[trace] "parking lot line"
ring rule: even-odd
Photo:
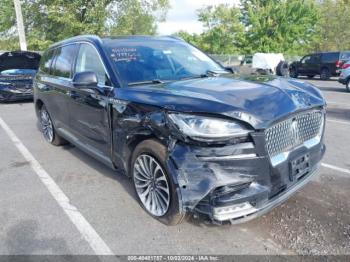
[[[350,174],[350,170],[343,168],[342,168],[332,165],[324,163],[320,164],[324,167],[335,170],[341,172],[348,174]]]
[[[112,251],[104,241],[85,218],[79,211],[76,207],[71,204],[69,199],[51,177],[29,151],[5,122],[0,116],[0,125],[4,130],[25,159],[29,162],[32,168],[38,176],[41,181],[46,187],[53,197],[82,235],[91,247],[94,252],[98,255],[114,255]]]

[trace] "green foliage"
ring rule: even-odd
[[[152,35],[156,33],[157,26],[155,22],[164,20],[165,16],[164,10],[167,10],[169,7],[169,2],[165,0],[155,1],[124,0],[117,3],[113,7],[111,11],[111,16],[108,20],[112,22],[109,30],[110,34],[115,35],[133,35],[137,34]],[[155,18],[154,13],[159,10],[161,11],[159,17]]]
[[[198,46],[209,53],[224,54],[244,53],[248,54],[256,52],[280,52],[290,55],[300,54],[311,47],[317,40],[318,31],[319,11],[313,0],[241,0],[241,7],[236,7],[221,5],[214,7],[210,7],[199,10],[199,21],[202,22],[205,29],[203,33],[199,35],[191,35],[181,32],[178,35]]]
[[[313,42],[317,32],[318,12],[317,8],[313,2],[306,0],[244,0],[242,2],[243,6],[242,11],[243,17],[242,21],[247,29],[246,34],[246,42],[244,50],[247,52],[257,51],[262,52],[280,52],[290,54],[295,54],[300,52],[310,46]]]
[[[319,7],[321,16],[320,23],[320,39],[323,41],[316,41],[313,47],[316,50],[330,51],[341,50],[350,50],[350,0],[324,0],[319,3]]]
[[[95,34],[99,35],[116,34],[154,34],[156,30],[156,22],[164,18],[164,15],[169,7],[169,0],[73,0],[22,0],[22,8],[29,49],[40,50],[44,49],[49,45],[53,43],[69,37],[81,34]],[[12,0],[1,0],[0,25],[0,34],[9,37],[14,36],[16,32],[14,29],[15,24],[13,3]]]
[[[244,34],[244,27],[240,21],[240,14],[239,9],[235,8],[231,8],[227,5],[222,4],[215,7],[210,6],[200,10],[198,15],[200,23],[201,21],[205,28],[205,32],[201,35],[202,39],[201,46],[204,51],[213,53],[214,54],[231,54],[239,51],[243,40]]]
[[[0,36],[4,36],[16,22],[15,12],[14,7],[13,0],[0,0]]]

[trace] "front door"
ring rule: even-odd
[[[77,137],[84,146],[101,156],[109,158],[110,156],[110,147],[111,143],[110,138],[109,117],[108,110],[108,93],[111,88],[108,86],[109,82],[105,69],[99,54],[93,45],[86,43],[80,45],[78,54],[74,70],[74,73],[80,72],[91,71],[97,75],[98,81],[98,85],[97,90],[86,88],[72,88],[69,95],[70,99],[69,107],[70,115],[70,126],[75,137]]]
[[[300,65],[299,70],[298,70],[300,74],[305,75],[310,74],[311,72],[311,56],[309,55],[307,56],[305,56],[301,61]]]

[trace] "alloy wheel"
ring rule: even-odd
[[[146,154],[141,154],[143,155],[138,156],[134,163],[133,176],[136,191],[143,205],[149,213],[155,216],[159,217],[165,215],[169,208],[170,202],[170,191],[168,182],[164,171],[161,166],[156,159],[151,156]]]
[[[53,127],[51,119],[48,113],[45,109],[41,110],[40,115],[40,116],[42,132],[46,140],[51,143],[53,140]]]

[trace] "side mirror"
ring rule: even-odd
[[[74,86],[74,87],[81,88],[96,88],[98,83],[97,76],[94,72],[90,71],[87,71],[83,72],[79,72],[74,74],[72,82]]]

